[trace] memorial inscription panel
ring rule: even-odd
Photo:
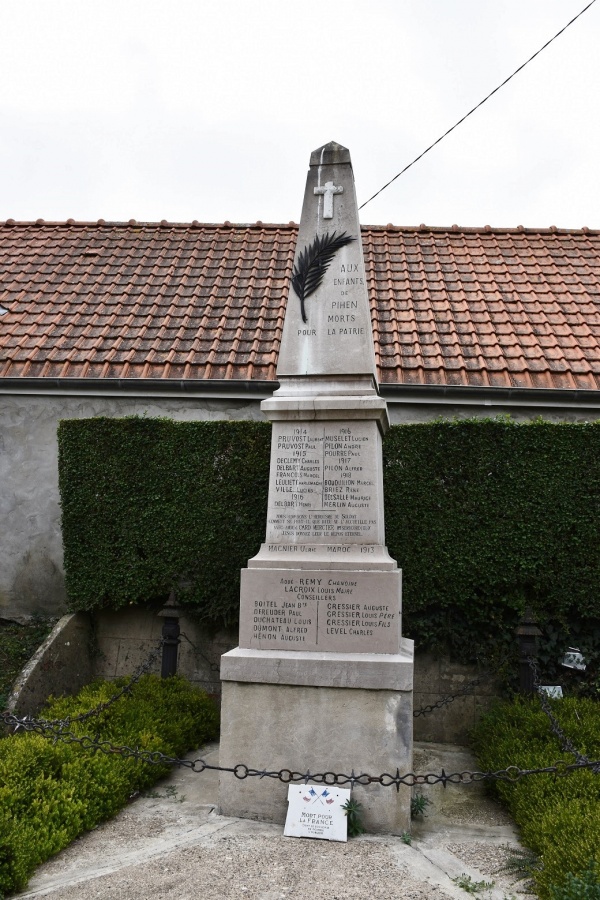
[[[346,423],[329,422],[273,423],[271,468],[266,543],[313,542],[319,544],[381,543],[383,538],[380,526],[381,517],[379,506],[381,473],[376,461],[380,458],[379,436],[375,422],[350,421]]]
[[[349,572],[314,569],[298,570],[290,569],[268,570],[244,569],[242,573],[242,595],[248,600],[242,605],[240,620],[240,647],[255,649],[275,649],[344,652],[398,653],[400,638],[400,606],[401,572]]]

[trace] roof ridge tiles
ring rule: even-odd
[[[20,220],[11,218],[0,221],[0,227],[22,227],[39,229],[44,228],[62,229],[67,230],[74,228],[95,228],[108,229],[113,228],[132,229],[146,228],[158,231],[179,230],[190,230],[195,231],[205,228],[221,229],[225,231],[241,228],[246,229],[292,232],[298,230],[298,224],[291,221],[287,223],[249,222],[231,222],[227,220],[220,222],[201,222],[194,220],[190,222],[139,220],[134,219],[126,220],[77,220],[73,219],[61,220],[47,220],[40,218],[33,220]]]
[[[77,220],[70,218],[66,220],[18,220],[8,218],[0,223],[0,227],[34,228],[37,232],[40,228],[65,229],[108,229],[112,228],[127,229],[146,229],[162,232],[173,230],[182,231],[208,229],[221,229],[226,232],[235,229],[293,232],[298,231],[298,225],[293,222],[283,223],[251,222],[200,222],[196,220],[189,222],[137,220]],[[600,230],[583,226],[579,228],[559,228],[555,226],[470,226],[448,225],[441,226],[419,225],[396,225],[389,223],[385,225],[375,225],[361,224],[361,230],[367,232],[409,233],[460,234],[478,234],[485,235],[502,234],[529,235],[533,234],[580,235],[599,235]]]

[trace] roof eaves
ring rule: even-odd
[[[279,385],[276,381],[186,379],[124,378],[23,377],[9,378],[0,378],[0,394],[60,395],[64,396],[84,394],[91,396],[113,396],[202,397],[236,399],[261,400],[270,397]]]
[[[146,228],[156,230],[200,230],[205,228],[226,230],[237,229],[253,229],[270,231],[297,230],[298,226],[296,222],[282,223],[265,223],[259,220],[255,222],[234,223],[227,220],[223,222],[200,222],[196,219],[191,222],[147,221],[139,221],[135,219],[115,221],[101,219],[95,220],[80,220],[69,219],[65,221],[40,219],[34,220],[17,220],[9,218],[0,222],[0,227],[17,228],[61,228],[65,229],[74,228],[121,228]]]
[[[221,222],[201,222],[194,220],[190,222],[152,221],[139,221],[135,219],[116,221],[101,219],[88,221],[69,219],[64,221],[39,219],[35,220],[17,220],[10,218],[0,222],[0,227],[47,228],[134,228],[176,230],[227,229],[255,229],[269,231],[298,230],[298,224],[292,221],[287,223],[245,222],[232,222],[228,220]],[[556,226],[538,227],[496,227],[488,225],[480,226],[432,226],[422,223],[418,225],[397,225],[389,223],[385,225],[361,224],[361,230],[369,232],[405,232],[410,233],[421,232],[471,234],[530,234],[595,235],[600,233],[600,229],[593,229],[586,226],[579,228],[560,228]]]
[[[448,385],[398,384],[384,383],[379,385],[379,392],[388,403],[397,404],[452,405],[506,407],[531,408],[580,409],[600,410],[600,391],[592,390],[582,390],[531,388]]]
[[[260,400],[270,397],[279,386],[277,381],[187,379],[79,378],[18,377],[14,378],[0,378],[0,394],[119,396],[185,397]],[[600,416],[600,391],[534,388],[509,388],[481,386],[402,384],[379,384],[380,395],[390,404],[423,405],[447,405],[560,409],[597,410]]]

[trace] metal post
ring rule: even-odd
[[[524,695],[531,695],[535,693],[534,674],[528,660],[537,658],[537,651],[538,639],[542,633],[537,624],[531,608],[526,608],[520,623],[516,630],[519,652],[519,692]]]
[[[176,599],[174,591],[171,591],[167,605],[157,614],[163,618],[162,635],[163,642],[162,649],[161,678],[166,678],[176,674],[177,668],[178,647],[180,642],[180,635],[179,618],[180,612],[176,605]]]

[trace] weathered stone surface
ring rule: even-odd
[[[157,646],[161,633],[163,621],[155,612],[138,607],[127,607],[116,611],[100,610],[94,616],[95,652],[93,658],[94,673],[95,677],[114,678],[132,674],[136,667],[143,663]],[[237,635],[232,631],[224,630],[209,632],[195,621],[184,614],[180,619],[181,638],[178,655],[178,672],[195,685],[213,695],[220,695],[219,661],[222,654],[226,653],[237,644]],[[160,674],[160,657],[149,671],[154,674]]]
[[[235,631],[222,631],[212,634],[185,617],[180,621],[184,635],[179,648],[178,671],[192,682],[212,694],[220,694],[219,661],[223,680],[373,689],[384,687],[390,690],[410,690],[413,666],[406,662],[406,656],[360,653],[304,653],[297,651],[260,651],[237,648],[238,639]],[[113,678],[132,673],[136,659],[141,662],[151,650],[160,633],[161,622],[153,612],[135,606],[116,611],[101,610],[94,615],[97,653],[92,658],[94,677]],[[473,693],[473,701],[458,702],[414,719],[414,739],[465,744],[469,732],[481,714],[499,694],[499,685],[493,679],[478,686]],[[448,675],[455,672],[455,687],[460,687],[477,675],[476,667],[460,666],[443,657],[417,653],[414,658],[414,709],[436,702],[452,693],[452,686],[440,680],[440,668]],[[402,649],[411,647],[413,643],[402,638]]]
[[[488,709],[502,691],[497,679],[490,677],[474,687],[466,696],[459,697],[423,715],[417,716],[414,721],[415,740],[436,742],[467,743],[469,733],[483,712]],[[432,705],[446,698],[452,697],[480,674],[480,670],[473,666],[461,665],[444,656],[418,652],[415,656],[414,675],[414,702],[415,710]]]
[[[220,658],[222,680],[373,689],[409,691],[412,683],[411,642],[403,638],[401,657],[383,654],[313,653],[243,650],[236,646],[238,637],[232,630],[209,634],[195,622],[184,617],[180,625],[186,637],[182,638],[178,660],[178,671],[196,685],[217,696],[221,690],[218,666]],[[50,692],[57,694],[75,691],[93,677],[113,678],[132,673],[136,665],[146,659],[160,634],[161,622],[153,612],[136,607],[130,607],[117,611],[102,610],[94,615],[93,639],[81,632],[81,622],[85,622],[85,613],[64,617],[72,622],[77,636],[74,640],[61,629],[62,641],[53,638],[51,650],[40,667],[37,655],[26,667],[18,682],[21,700],[16,708],[19,713],[37,711]],[[470,729],[499,693],[498,683],[493,679],[478,686],[471,697],[456,701],[428,715],[414,718],[414,739],[465,744]],[[446,659],[418,653],[414,660],[414,708],[434,703],[453,691],[440,680],[440,668],[448,675],[455,671],[457,688],[476,676],[476,668],[459,666]],[[69,654],[73,655],[81,678],[73,680],[72,672],[64,663]],[[65,672],[66,686],[54,679],[53,670],[61,678],[60,671]],[[157,675],[161,668],[158,662],[152,670]]]
[[[240,622],[240,648],[337,651],[393,654],[398,652],[400,640],[400,572],[336,571],[323,569],[247,569],[242,571],[242,604]]]
[[[376,422],[348,420],[341,422],[311,422],[287,423],[275,422],[273,426],[266,543],[311,544],[321,545],[358,543],[383,544],[383,490],[381,438]]]
[[[354,240],[325,257],[321,283],[309,299],[316,326],[307,332],[297,321],[309,313],[300,301],[297,279],[292,279],[278,369],[280,389],[261,406],[273,425],[266,540],[242,574],[240,642],[241,647],[398,653],[401,630],[401,575],[385,546],[383,496],[382,435],[388,426],[387,407],[376,390],[373,343],[366,284],[363,277],[361,239],[349,152],[335,143],[314,152],[305,195],[295,269],[297,276],[316,247],[313,239],[335,232],[351,234]],[[359,330],[333,328],[340,316],[357,319],[365,313]],[[339,287],[343,276],[350,284]],[[325,209],[328,192],[331,208]]]
[[[235,648],[221,657],[221,680],[228,681],[368,689],[373,690],[411,691],[413,684],[413,641],[402,639],[400,652],[396,654],[316,652],[262,650]]]
[[[377,776],[385,772],[409,771],[412,763],[412,692],[223,682],[220,765],[227,767],[243,764],[261,770],[277,771],[284,768],[302,772],[369,773]],[[219,787],[220,813],[284,824],[287,807],[287,785],[273,779],[252,777],[240,781],[223,772]],[[353,788],[353,797],[363,804],[362,819],[369,832],[398,834],[410,830],[410,788],[401,786],[400,791],[379,785]]]
[[[241,576],[240,647],[223,657],[221,764],[229,767],[242,762],[254,768],[347,772],[410,770],[412,758],[412,642],[401,643],[401,575],[385,546],[381,437],[388,426],[386,402],[377,395],[374,350],[353,176],[348,150],[332,143],[312,153],[278,366],[279,390],[261,406],[273,425],[266,540]],[[223,813],[283,823],[286,811],[286,785],[268,779],[220,780],[219,801]],[[353,789],[363,806],[367,830],[398,833],[409,829],[410,789],[397,792],[375,785]],[[313,278],[314,291],[303,291]]]
[[[90,645],[92,636],[90,617],[85,613],[75,613],[63,616],[23,670],[17,679],[7,704],[8,710],[19,716],[36,715],[50,695],[57,696],[76,694],[92,677]]]
[[[363,374],[375,377],[375,360],[371,331],[371,322],[353,173],[348,150],[333,142],[312,153],[307,180],[295,260],[295,272],[302,268],[302,262],[315,246],[315,240],[324,240],[345,234],[354,239],[336,251],[317,290],[302,303],[294,286],[290,288],[278,365],[278,376],[311,376]]]

